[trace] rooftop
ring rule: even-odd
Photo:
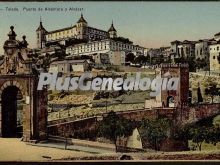
[[[73,26],[68,27],[55,30],[51,31],[50,31],[46,34],[50,34],[63,31],[72,29],[73,28],[77,26],[75,25]]]
[[[219,32],[214,35],[215,36],[219,36],[220,34],[220,32]]]
[[[87,22],[84,18],[82,13],[81,16],[79,20],[78,19],[77,23],[81,23],[82,22],[87,23]]]
[[[70,63],[74,64],[75,63],[83,63],[87,62],[86,58],[85,60],[69,60],[55,61],[51,63],[53,64],[57,64]]]

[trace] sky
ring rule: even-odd
[[[21,41],[22,35],[26,35],[30,48],[34,48],[36,44],[36,30],[39,25],[40,17],[42,18],[43,25],[47,31],[55,30],[61,28],[67,27],[76,23],[82,12],[89,26],[105,30],[108,30],[111,24],[112,20],[119,36],[128,38],[136,44],[149,48],[154,48],[164,46],[169,46],[171,41],[176,40],[196,40],[209,38],[213,38],[213,34],[220,32],[220,2],[6,2],[0,2],[0,54],[3,54],[3,47],[4,41],[8,39],[7,35],[10,30],[10,26],[14,25],[17,36],[17,39]],[[74,8],[82,8],[82,11],[28,11],[23,8],[34,8],[38,9],[39,7],[45,9],[45,7],[63,8],[63,9],[71,7]],[[5,8],[18,8],[19,11],[10,11]]]

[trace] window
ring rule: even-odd
[[[217,50],[219,50],[219,46],[217,46]]]
[[[213,59],[215,59],[215,56],[213,56]]]

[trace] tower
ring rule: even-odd
[[[76,24],[77,38],[79,39],[83,39],[87,38],[87,33],[86,35],[87,29],[88,24],[86,20],[84,18],[82,13],[81,16],[79,20],[78,20]]]
[[[37,39],[37,46],[36,44],[37,48],[41,49],[45,46],[46,38],[46,34],[47,32],[44,27],[43,28],[41,17],[40,20],[40,24],[36,31]]]
[[[162,64],[161,69],[161,76],[162,78],[167,77],[168,79],[176,77],[177,78],[179,78],[179,81],[178,85],[177,90],[161,90],[161,101],[164,107],[174,107],[187,105],[189,100],[189,71],[188,64]],[[167,73],[170,75],[168,77],[164,75]]]
[[[110,39],[111,38],[116,38],[117,36],[117,32],[115,28],[114,29],[113,20],[111,26],[108,31]]]

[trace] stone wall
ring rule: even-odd
[[[91,117],[93,118],[88,118],[83,120],[79,120],[72,122],[57,123],[52,125],[49,125],[48,128],[48,132],[50,135],[66,137],[72,137],[82,139],[86,139],[93,140],[96,138],[97,132],[97,118],[95,117]]]

